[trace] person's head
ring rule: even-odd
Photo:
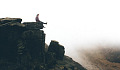
[[[39,14],[36,15],[39,16]]]

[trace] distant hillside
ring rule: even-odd
[[[96,48],[90,49],[85,49],[80,52],[80,53],[84,55],[82,57],[84,61],[85,64],[86,62],[86,65],[83,65],[89,70],[120,70],[120,48],[116,47],[112,47],[106,46],[102,47],[104,46],[101,46]]]

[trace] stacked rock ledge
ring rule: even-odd
[[[86,69],[77,63],[72,60],[72,59],[67,56],[64,56],[65,50],[64,46],[60,45],[59,42],[52,40],[49,46],[48,47],[45,43],[45,34],[43,30],[40,30],[44,28],[43,24],[45,23],[43,22],[25,22],[21,23],[22,21],[22,19],[20,18],[1,18],[0,21],[0,70],[86,70]]]

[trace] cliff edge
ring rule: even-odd
[[[45,41],[45,35],[46,35],[42,29],[44,28],[43,24],[45,23],[43,22],[25,22],[21,23],[22,19],[20,18],[0,18],[0,70],[86,70],[86,69],[76,62],[72,60],[73,59],[69,57],[64,55],[65,51],[63,50],[65,49],[64,46],[60,45],[59,42],[52,40],[49,46],[46,46]]]

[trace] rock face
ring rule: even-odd
[[[85,70],[82,66],[75,62],[73,60],[66,56],[64,56],[65,51],[64,50],[64,46],[60,45],[59,42],[55,41],[51,41],[49,47],[45,47],[45,34],[43,30],[39,30],[44,28],[43,24],[45,23],[41,22],[27,22],[21,23],[22,19],[18,18],[1,18],[0,21],[0,70]],[[66,65],[69,64],[71,65]]]
[[[59,60],[62,60],[64,56],[65,51],[64,50],[64,46],[60,45],[57,41],[51,41],[50,46],[49,44],[48,52],[50,52],[55,54],[55,58]]]
[[[43,27],[43,22],[24,22],[23,24],[25,25],[27,29],[43,29],[44,25]]]

